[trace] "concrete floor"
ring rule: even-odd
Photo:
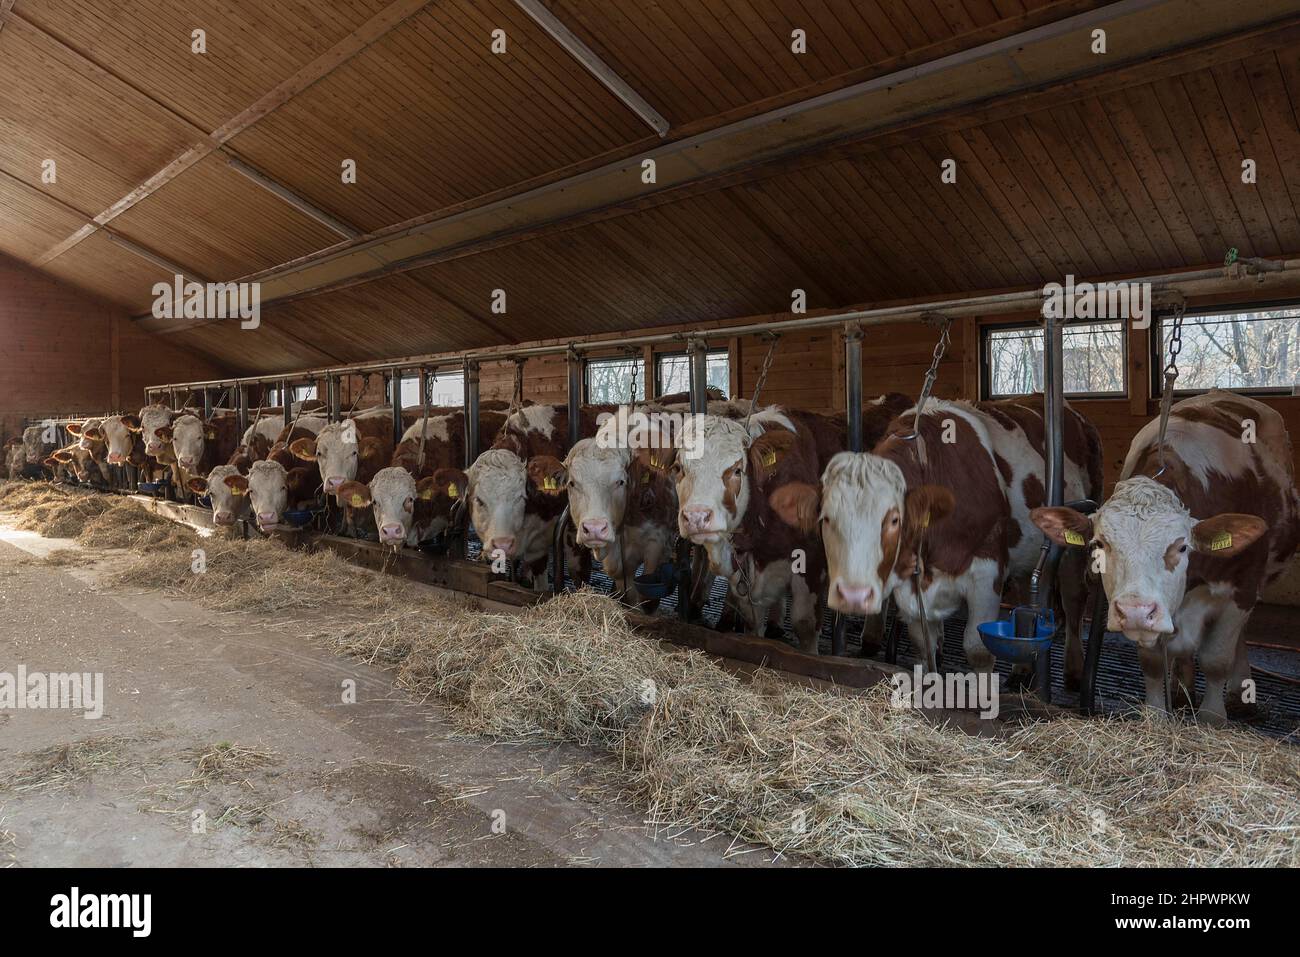
[[[104,565],[63,568],[41,565],[39,558],[70,543],[0,527],[0,671],[103,672],[105,715],[96,721],[68,711],[0,710],[0,866],[271,866],[282,865],[355,866],[760,865],[771,862],[772,851],[728,846],[727,839],[651,829],[634,810],[603,800],[591,784],[604,759],[569,745],[506,745],[458,735],[436,703],[418,702],[393,685],[390,673],[325,652],[297,636],[312,623],[269,629],[252,616],[217,613],[160,594],[100,587]],[[221,775],[198,775],[199,759],[223,744],[256,749],[257,762]],[[357,703],[343,704],[342,682],[355,679]]]

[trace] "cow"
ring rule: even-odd
[[[1033,567],[1039,550],[1030,513],[1044,502],[1043,424],[1040,412],[1024,402],[978,403],[931,401],[919,423],[914,409],[889,425],[887,435],[869,452],[835,454],[822,472],[820,483],[791,482],[771,493],[772,508],[784,521],[811,533],[819,529],[827,563],[828,603],[834,610],[854,614],[878,614],[891,594],[925,667],[935,671],[943,621],[966,603],[968,621],[962,640],[968,662],[979,671],[990,671],[994,662],[978,633],[978,624],[998,618],[1003,588],[1009,577],[1023,578]],[[1064,491],[1067,501],[1100,495],[1100,443],[1095,429],[1073,410],[1066,408]],[[1081,596],[1074,594],[1066,618],[1075,629]]]
[[[191,480],[208,475],[216,465],[226,461],[234,452],[238,428],[236,414],[228,412],[217,412],[206,422],[198,416],[187,413],[179,416],[169,425],[158,429],[157,434],[162,441],[170,440],[180,484],[188,488]]]
[[[4,448],[6,473],[8,478],[12,480],[20,478],[27,464],[26,453],[21,438],[11,438],[6,443]]]
[[[381,469],[388,466],[394,448],[392,415],[389,407],[380,406],[367,409],[346,420],[325,425],[315,436],[296,439],[289,444],[290,451],[302,461],[316,463],[325,494],[335,496],[344,482],[354,480],[366,483]]]
[[[34,464],[41,463],[55,448],[55,443],[48,438],[54,431],[52,427],[47,425],[35,425],[24,428],[22,435],[22,443],[27,464]]]
[[[259,529],[268,531],[280,525],[286,510],[310,507],[314,503],[319,481],[313,468],[306,466],[300,466],[287,470],[277,462],[263,460],[253,463],[247,475],[227,474],[221,481],[232,490],[237,489],[250,500],[248,508]]]
[[[1295,486],[1292,448],[1282,415],[1255,399],[1220,390],[1213,390],[1172,404],[1161,461],[1158,418],[1146,424],[1132,440],[1113,494],[1091,517],[1067,508],[1034,509],[1033,522],[1056,543],[1088,550],[1108,599],[1107,627],[1135,642],[1145,681],[1145,705],[1157,712],[1165,711],[1165,658],[1187,674],[1194,656],[1206,677],[1206,688],[1197,719],[1216,724],[1226,720],[1225,684],[1237,701],[1250,671],[1243,638],[1245,627],[1262,588],[1281,574],[1300,543],[1300,499]]]
[[[246,476],[253,463],[249,462],[245,468],[232,464],[215,465],[205,479],[196,477],[188,479],[187,486],[190,491],[199,496],[208,495],[215,525],[222,527],[234,526],[237,520],[244,517],[248,510],[247,483],[227,483],[226,479],[233,476]]]

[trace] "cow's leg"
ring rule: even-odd
[[[921,619],[903,614],[909,640],[922,662],[927,672],[938,672],[937,661],[938,644],[942,636],[942,626],[933,622],[923,625]]]
[[[1211,724],[1223,724],[1226,720],[1226,713],[1224,695],[1226,683],[1236,664],[1239,640],[1249,616],[1249,611],[1228,601],[1214,622],[1204,631],[1200,647],[1200,663],[1206,679],[1206,692],[1197,716],[1199,721]]]
[[[817,592],[810,588],[804,575],[794,574],[791,578],[791,623],[798,639],[801,650],[808,654],[819,654],[818,642],[820,630],[820,609]]]
[[[1166,712],[1165,689],[1164,691],[1165,659],[1163,650],[1158,646],[1150,648],[1139,645],[1137,651],[1146,689],[1145,702],[1146,706],[1154,711],[1162,714]]]
[[[1064,664],[1064,686],[1066,690],[1076,691],[1080,690],[1083,670],[1083,653],[1079,629],[1087,602],[1088,588],[1085,574],[1087,550],[1069,548],[1062,554],[1058,572],[1059,589],[1066,630]]]
[[[1244,623],[1238,635],[1233,665],[1228,681],[1226,692],[1226,708],[1229,714],[1236,718],[1248,717],[1256,712],[1255,702],[1244,702],[1243,696],[1248,683],[1251,679],[1251,669],[1245,637],[1245,628]]]
[[[993,654],[987,649],[978,630],[979,624],[994,621],[1000,616],[1001,593],[1003,582],[996,563],[986,559],[977,559],[971,563],[967,576],[970,583],[965,596],[967,607],[967,620],[963,635],[963,647],[967,661],[974,670],[982,672],[992,672],[995,661]],[[943,633],[939,624],[939,634]]]

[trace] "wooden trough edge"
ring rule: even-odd
[[[631,611],[628,620],[647,636],[723,658],[852,689],[865,689],[905,669],[882,662],[859,658],[807,655],[781,642],[751,634],[721,632],[666,617],[658,617]],[[540,594],[495,576],[486,564],[404,549],[395,553],[377,543],[304,530],[285,530],[272,533],[290,547],[308,550],[327,548],[350,562],[384,574],[397,574],[417,582],[515,606],[531,606],[549,597],[549,592]],[[163,517],[194,528],[211,530],[215,527],[209,510],[200,507],[136,494],[125,496],[141,507]],[[263,534],[244,520],[239,521],[240,533],[249,539]]]

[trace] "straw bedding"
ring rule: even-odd
[[[172,586],[206,605],[272,612],[328,603],[338,620],[313,637],[340,651],[396,667],[400,682],[420,697],[442,699],[465,731],[507,739],[536,738],[571,741],[613,755],[601,782],[611,795],[646,809],[649,824],[672,831],[688,826],[733,836],[826,863],[902,865],[1300,865],[1300,751],[1245,731],[1204,728],[1178,721],[1062,718],[1001,727],[996,735],[974,736],[889,704],[887,688],[855,696],[799,687],[770,675],[734,677],[697,652],[666,648],[632,625],[619,605],[593,592],[577,592],[519,614],[489,613],[356,568],[331,554],[296,554],[275,543],[206,540],[206,575],[189,572],[191,545],[154,549],[114,577],[139,587]],[[0,509],[13,508],[9,490],[0,487]]]

